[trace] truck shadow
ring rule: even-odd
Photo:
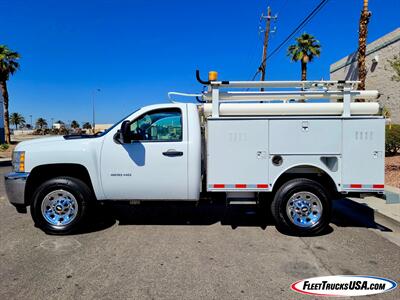
[[[333,214],[332,223],[338,226],[343,227],[362,227],[375,229],[386,232],[392,232],[391,229],[380,224],[375,221],[375,216],[376,212],[372,209],[366,205],[361,204],[353,201],[347,198],[343,198],[334,201],[333,210]]]
[[[224,200],[214,199],[216,200],[205,200],[198,203],[167,202],[153,202],[143,203],[139,205],[131,205],[127,202],[111,203],[107,203],[96,208],[96,213],[92,214],[92,219],[87,224],[78,234],[102,230],[106,229],[116,224],[121,225],[180,225],[205,226],[219,223],[224,226],[229,226],[233,229],[240,227],[257,227],[265,229],[269,226],[275,226],[275,223],[267,205],[233,205],[227,206]],[[356,227],[373,228],[382,231],[392,231],[391,229],[379,224],[375,222],[375,212],[370,208],[361,204],[354,202],[349,199],[334,200],[332,222],[330,223],[340,227]],[[329,234],[335,230],[330,225],[327,230],[319,235],[324,235]],[[281,232],[284,234],[289,235],[287,232]]]

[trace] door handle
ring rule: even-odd
[[[167,150],[169,151],[166,151],[162,153],[164,156],[173,157],[179,156],[183,156],[183,152],[179,151],[171,150]]]

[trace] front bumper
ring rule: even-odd
[[[26,182],[29,175],[29,173],[21,173],[13,172],[5,175],[5,187],[8,199],[9,199],[10,203],[16,206],[25,206],[25,196],[24,198]]]

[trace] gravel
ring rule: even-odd
[[[400,155],[395,155],[397,156],[387,157],[385,159],[385,179],[386,185],[394,186],[395,187],[400,188]]]

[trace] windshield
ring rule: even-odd
[[[93,135],[97,136],[95,137],[99,137],[103,136],[109,132],[113,129],[119,124],[126,119],[131,115],[138,111],[139,110],[141,109],[139,108],[135,110],[127,115],[123,118],[117,122],[112,126],[109,128],[101,132],[99,132]]]

